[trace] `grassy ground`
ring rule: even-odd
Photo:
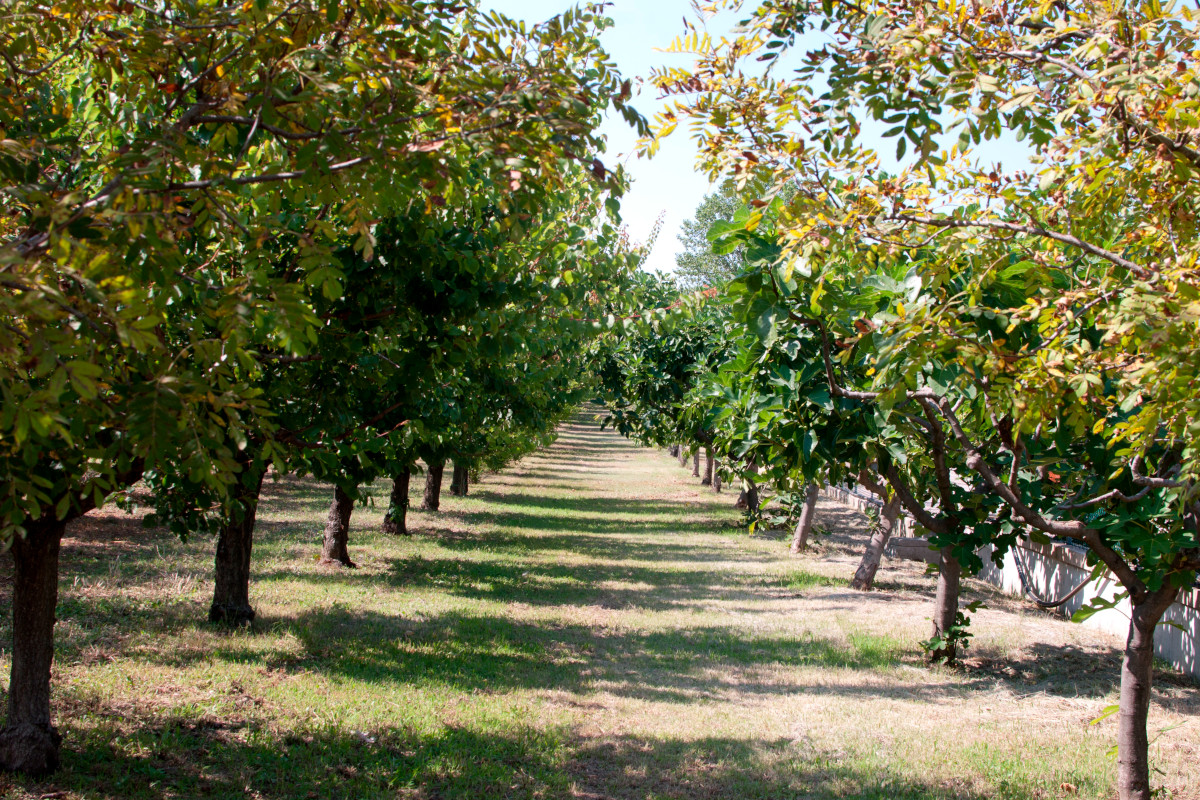
[[[0,777],[4,798],[738,798],[1039,798],[1112,796],[1114,722],[1087,724],[1116,698],[1117,641],[1049,617],[973,583],[969,594],[987,599],[967,668],[955,671],[922,668],[915,642],[926,635],[933,582],[911,564],[885,563],[875,593],[847,590],[861,539],[862,517],[826,502],[817,521],[831,532],[811,555],[791,559],[782,541],[739,532],[730,494],[712,495],[662,453],[639,449],[581,419],[549,450],[473,488],[469,499],[445,497],[441,514],[411,513],[412,539],[377,534],[382,508],[357,509],[350,543],[356,571],[319,567],[315,560],[329,489],[297,479],[268,485],[257,534],[252,598],[260,617],[252,631],[224,632],[204,624],[211,583],[211,540],[181,543],[160,532],[142,530],[117,512],[88,518],[72,528],[65,549],[53,703],[66,741],[63,770],[45,782]],[[1157,683],[1151,730],[1190,722],[1163,735],[1152,749],[1169,796],[1200,798],[1200,693],[1189,681],[1167,675]],[[0,604],[9,605],[8,561],[0,570]]]

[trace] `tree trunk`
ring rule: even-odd
[[[463,497],[467,496],[469,483],[469,474],[467,466],[460,466],[456,461],[453,467],[452,478],[450,489],[452,495]]]
[[[422,509],[432,511],[438,511],[440,504],[440,495],[444,469],[444,462],[436,464],[428,464]]]
[[[410,535],[406,526],[406,516],[409,503],[409,492],[411,471],[405,470],[394,478],[388,510],[383,520],[382,529],[386,534]]]
[[[720,493],[722,488],[722,482],[719,469],[719,461],[714,458],[713,471],[713,476],[712,485],[715,492]]]
[[[1150,800],[1152,794],[1149,775],[1147,718],[1151,695],[1153,671],[1153,639],[1155,629],[1178,593],[1174,587],[1165,587],[1151,593],[1138,604],[1133,605],[1127,643],[1122,664],[1118,734],[1118,787],[1120,800]]]
[[[687,450],[681,445],[680,446],[678,455],[679,463],[680,467],[687,467],[688,455]]]
[[[714,459],[711,447],[705,447],[705,465],[701,485],[708,486],[713,485],[714,467]]]
[[[820,489],[820,485],[813,481],[806,486],[805,504],[795,528],[791,551],[794,555],[807,549],[808,538],[811,532],[814,520],[817,501]]]
[[[699,447],[692,453],[692,477],[700,477],[700,456]]]
[[[874,579],[881,562],[882,554],[894,530],[901,511],[901,504],[898,496],[893,496],[882,508],[879,521],[873,532],[851,583],[851,587],[858,590],[869,590],[873,585]]]
[[[668,454],[674,458],[678,458],[680,449],[680,445],[676,444],[668,446]]]
[[[958,610],[961,576],[961,566],[954,556],[951,548],[942,548],[933,621],[933,636],[937,638],[954,626]],[[955,663],[957,656],[955,644],[951,643],[929,653],[932,662],[943,661],[949,664]]]
[[[749,510],[758,508],[760,501],[757,485],[751,478],[743,477],[742,482],[743,485],[737,501],[735,505],[736,508]]]
[[[756,463],[751,462],[747,466],[745,471],[742,476],[742,487],[737,501],[734,506],[737,508],[750,510],[757,509],[760,502],[758,491],[756,484],[752,477],[758,474]]]
[[[25,538],[15,537],[11,550],[15,566],[12,598],[13,642],[6,725],[0,732],[0,769],[38,775],[50,773],[58,768],[61,737],[51,723],[50,700],[50,682],[54,648],[53,632],[58,592],[58,560],[65,523],[54,521],[47,524],[30,524]]]
[[[348,556],[348,537],[350,521],[355,501],[340,487],[335,487],[334,497],[328,513],[324,534],[323,548],[320,563],[324,565],[340,564],[355,569],[356,565]]]
[[[255,464],[251,459],[243,463],[246,472],[235,488],[237,507],[221,530],[216,547],[214,597],[209,614],[209,621],[234,625],[246,625],[254,621],[255,615],[248,598],[253,533],[258,502],[266,467]]]

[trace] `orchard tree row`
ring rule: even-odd
[[[545,440],[581,395],[581,363],[592,335],[612,323],[603,299],[618,294],[636,268],[637,253],[619,233],[618,202],[625,178],[604,168],[597,124],[609,108],[645,132],[644,121],[627,104],[629,89],[596,39],[609,22],[596,7],[576,9],[536,26],[481,12],[471,3],[311,0],[254,0],[240,4],[84,1],[58,4],[19,0],[0,11],[0,544],[14,559],[12,664],[6,726],[0,732],[0,768],[41,774],[57,767],[61,742],[50,715],[50,682],[60,543],[67,523],[144,483],[153,498],[155,521],[183,535],[216,534],[213,621],[235,624],[251,621],[250,566],[258,496],[267,473],[310,475],[336,486],[323,547],[323,561],[351,567],[348,520],[365,487],[380,476],[394,479],[385,528],[404,534],[410,474],[427,465],[426,503],[436,509],[444,464],[453,463],[456,491],[465,493],[470,472],[500,466]]]
[[[649,150],[679,126],[689,129],[712,178],[728,177],[745,206],[708,227],[711,250],[684,264],[689,281],[710,282],[732,255],[737,273],[660,327],[605,346],[596,363],[616,425],[648,442],[710,448],[727,470],[763,485],[786,506],[810,510],[817,485],[856,482],[882,495],[884,517],[854,583],[866,586],[888,528],[902,508],[941,552],[932,636],[926,646],[934,659],[953,662],[967,635],[958,597],[961,575],[978,571],[986,545],[997,561],[1022,538],[1086,544],[1093,579],[1108,574],[1120,585],[1132,611],[1121,674],[1118,734],[1119,792],[1123,800],[1151,798],[1146,722],[1151,697],[1154,629],[1200,568],[1200,249],[1195,210],[1200,199],[1200,60],[1196,11],[1181,4],[1028,0],[938,2],[809,0],[752,4],[733,1],[702,4],[705,11],[745,10],[738,36],[721,41],[693,28],[673,48],[696,59],[693,68],[659,71],[656,85],[675,102],[657,119]],[[995,163],[998,145],[1012,164]]]

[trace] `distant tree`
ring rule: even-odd
[[[693,218],[684,221],[681,232],[677,237],[686,249],[676,256],[677,269],[675,274],[681,287],[685,289],[695,289],[724,284],[741,271],[741,251],[719,254],[714,254],[708,236],[709,229],[716,221],[732,219],[742,203],[733,180],[726,180],[713,192],[706,195],[696,209]]]

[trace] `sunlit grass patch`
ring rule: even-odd
[[[840,587],[844,588],[848,586],[848,579],[841,577],[827,575],[802,569],[797,569],[788,572],[775,579],[775,584],[790,590],[797,591],[826,587]]]

